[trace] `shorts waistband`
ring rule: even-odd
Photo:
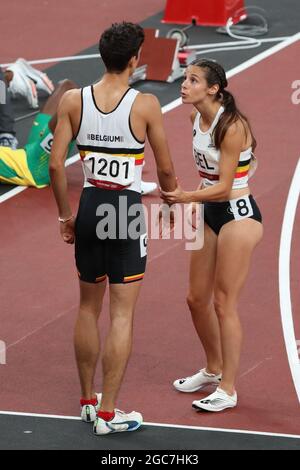
[[[254,198],[252,194],[245,194],[247,195],[240,196],[236,198],[233,198],[229,200],[223,201],[210,201],[204,202],[205,205],[210,206],[216,206],[221,207],[223,204],[223,206],[227,206],[229,202],[234,200],[241,199],[247,196],[252,202],[254,199]]]

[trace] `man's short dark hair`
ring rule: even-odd
[[[108,72],[122,73],[126,69],[131,58],[138,56],[139,49],[144,41],[144,33],[143,29],[140,25],[126,22],[115,23],[101,35],[99,46],[100,54]]]

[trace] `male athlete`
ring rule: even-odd
[[[138,25],[124,23],[113,25],[103,33],[100,39],[99,50],[106,68],[103,78],[95,85],[67,92],[60,103],[50,162],[50,177],[58,208],[61,236],[66,243],[75,243],[75,255],[80,287],[80,301],[79,312],[75,328],[75,350],[82,392],[81,405],[81,416],[84,421],[94,421],[94,432],[99,435],[116,432],[137,430],[142,422],[142,415],[136,412],[126,413],[116,409],[116,401],[132,348],[132,334],[134,310],[146,267],[146,230],[142,215],[141,198],[141,178],[145,141],[147,136],[154,154],[160,186],[167,192],[176,188],[176,181],[163,126],[161,109],[157,98],[152,95],[140,93],[129,87],[129,78],[136,69],[144,36],[143,29]],[[68,198],[64,161],[68,146],[72,138],[76,139],[82,162],[85,180],[76,221],[72,214]],[[102,361],[103,372],[102,397],[95,394],[94,379],[100,348],[97,324],[108,279],[109,283],[110,301],[110,328],[103,348]],[[138,211],[140,223],[134,225]],[[116,216],[110,218],[112,208]]]

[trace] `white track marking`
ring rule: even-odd
[[[93,54],[86,54],[73,56],[69,56],[53,58],[39,59],[35,60],[27,61],[30,65],[34,65],[54,63],[60,62],[75,61],[81,60],[100,59],[100,53],[95,53]],[[209,47],[236,46],[245,44],[245,41],[233,41],[229,42],[213,43],[209,44],[195,45],[188,46],[184,48],[185,50],[202,49]],[[284,37],[273,37],[269,38],[259,39],[259,42],[263,43],[282,42],[290,38],[292,36],[286,36]],[[0,67],[7,67],[13,64],[12,62],[10,63],[0,64]]]
[[[184,50],[199,50],[208,48],[213,47],[236,46],[243,45],[246,43],[246,39],[241,41],[237,40],[238,41],[232,41],[216,43],[211,43],[195,45],[186,46],[185,45]],[[287,36],[283,37],[275,37],[269,38],[259,39],[259,42],[264,43],[262,44],[266,43],[281,42],[290,39],[291,36]],[[255,38],[249,37],[249,41],[252,40],[256,40]]]
[[[89,54],[74,56],[69,56],[52,58],[40,59],[28,61],[27,62],[31,65],[46,64],[51,63],[64,62],[82,60],[100,58],[100,54],[99,53],[95,53],[93,54]],[[13,64],[14,63],[8,63],[4,64],[0,64],[0,67],[7,67]]]
[[[16,187],[10,190],[4,194],[0,196],[0,203],[2,203],[11,198],[15,196],[24,191],[27,187],[20,186],[16,186]]]
[[[226,74],[227,78],[231,78],[271,56],[300,40],[300,32],[282,42],[278,44],[255,56],[230,70]],[[183,103],[180,97],[179,98],[166,105],[162,108],[163,112],[168,112],[176,108]]]
[[[290,287],[290,267],[291,247],[293,230],[298,202],[300,193],[300,159],[299,159],[290,188],[285,209],[280,241],[279,258],[279,290],[281,318],[285,343],[290,368],[294,384],[297,394],[300,403],[300,362],[298,354],[297,345],[294,328]]]
[[[217,428],[203,427],[183,425],[179,425],[164,423],[160,423],[144,422],[142,426],[163,427],[165,428],[182,429],[198,431],[217,432],[240,434],[244,434],[262,436],[283,438],[300,439],[300,435],[279,433],[263,432],[235,429],[221,428]],[[24,413],[20,412],[0,411],[0,415],[30,417],[34,418],[57,419],[64,420],[81,421],[81,418],[76,416],[72,416],[54,415],[46,414]]]

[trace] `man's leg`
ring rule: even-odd
[[[7,87],[9,87],[10,82],[12,81],[14,75],[12,71],[7,70],[3,72],[4,77],[6,82]]]
[[[12,107],[10,100],[10,96],[7,91],[7,87],[9,82],[11,78],[12,73],[3,73],[0,67],[0,80],[3,84],[1,87],[2,90],[5,89],[5,96],[0,96],[0,135],[2,134],[7,136],[7,140],[11,135],[11,139],[14,139],[15,133],[14,119],[14,115]],[[11,146],[4,142],[2,145]]]
[[[41,111],[36,117],[34,121],[27,140],[27,144],[35,144],[41,141],[41,135],[44,135],[45,131],[49,129],[53,135],[56,126],[57,118],[57,110],[60,100],[65,92],[71,89],[77,88],[76,84],[70,80],[66,79],[58,83],[57,87],[51,96],[47,100],[44,106]],[[51,119],[48,117],[51,116]]]
[[[41,111],[44,115],[45,114],[52,116],[52,118],[49,123],[49,127],[53,134],[55,129],[57,121],[57,111],[59,103],[62,97],[65,92],[71,89],[78,88],[78,86],[72,80],[66,79],[59,82],[53,94],[49,97]]]
[[[50,184],[49,170],[48,165],[53,139],[53,134],[56,124],[56,112],[62,95],[68,90],[77,86],[69,80],[65,80],[59,83],[54,93],[48,99],[41,113],[38,114],[35,118],[30,131],[26,145],[24,147],[26,154],[26,164],[32,177],[31,179],[30,186],[42,188]],[[72,150],[73,143],[70,143],[68,155]]]
[[[82,398],[89,400],[93,398],[95,394],[94,383],[95,372],[100,351],[100,342],[98,328],[98,321],[102,306],[106,285],[106,281],[96,284],[88,283],[80,281],[80,304],[79,311],[75,328],[74,340],[75,352],[82,392]]]
[[[36,117],[34,121],[27,140],[27,144],[34,144],[40,141],[43,134],[50,129],[51,133],[53,134],[55,130],[57,119],[57,111],[60,100],[65,92],[71,89],[78,88],[76,84],[70,80],[66,79],[59,82],[56,87],[54,92],[47,100],[40,113]],[[52,118],[49,121],[49,116]]]
[[[111,322],[110,329],[105,344],[102,361],[103,369],[103,395],[100,410],[107,412],[113,412],[115,408],[117,396],[120,388],[132,348],[133,319],[135,306],[141,286],[141,282],[126,284],[110,284],[110,310]]]

